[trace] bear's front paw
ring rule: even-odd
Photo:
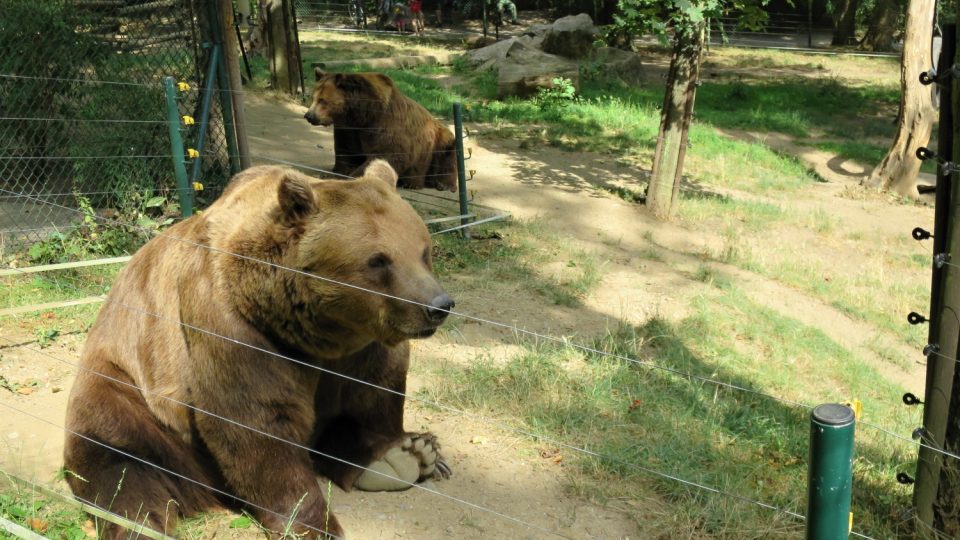
[[[452,471],[439,452],[440,446],[435,435],[428,433],[406,436],[401,447],[417,457],[420,465],[420,473],[419,480],[448,478],[452,475]]]
[[[370,464],[354,484],[356,488],[366,491],[396,491],[408,489],[413,483],[431,478],[448,478],[451,474],[451,470],[438,452],[439,446],[434,435],[427,433],[405,437],[398,446],[391,447],[381,459]]]

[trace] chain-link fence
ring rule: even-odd
[[[168,75],[191,86],[178,97],[179,115],[199,116],[211,44],[220,39],[214,3],[194,0],[7,0],[0,12],[0,255],[83,226],[85,216],[103,224],[103,217],[122,217],[128,231],[177,218],[179,211],[162,79]],[[230,160],[219,92],[214,95],[199,178],[205,189],[196,195],[200,206],[212,199],[230,175]],[[181,126],[186,147],[197,140],[201,123]],[[96,244],[105,255],[128,251],[137,243],[115,246]]]
[[[376,6],[380,3],[376,0],[294,0],[294,8],[298,23],[308,25],[303,29],[308,29],[312,26],[317,27],[339,27],[365,29],[368,24],[372,28],[376,20]]]

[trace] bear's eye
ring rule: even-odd
[[[387,267],[391,264],[391,260],[385,254],[379,253],[370,258],[367,263],[370,268],[378,269]]]

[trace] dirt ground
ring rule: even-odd
[[[706,264],[700,254],[717,250],[722,244],[721,236],[651,219],[643,207],[623,201],[601,188],[612,183],[630,182],[636,171],[600,155],[567,152],[547,147],[524,151],[513,141],[483,138],[484,126],[471,126],[472,168],[478,171],[469,186],[476,202],[510,212],[518,218],[538,218],[571,243],[605,261],[602,282],[579,309],[556,306],[533,294],[469,283],[469,276],[454,279],[449,287],[456,296],[458,312],[572,340],[615,326],[620,319],[639,324],[653,315],[679,320],[689,299],[709,287],[678,276]],[[601,506],[568,494],[562,460],[542,456],[539,444],[502,428],[495,422],[438,410],[414,401],[409,403],[408,429],[427,428],[438,434],[454,472],[453,478],[401,493],[344,493],[334,487],[332,505],[351,538],[543,538],[552,536],[606,539],[669,537],[669,532],[646,530],[641,516],[667,511],[666,502],[647,495],[632,501],[613,501]],[[61,462],[62,422],[73,369],[82,345],[82,335],[67,335],[41,351],[34,335],[12,320],[0,324],[0,372],[9,380],[38,380],[35,390],[25,395],[0,389],[0,403],[18,410],[0,408],[0,468],[48,484]],[[247,96],[249,141],[257,162],[268,163],[265,157],[327,169],[333,164],[331,130],[308,125],[302,118],[303,106],[264,96]],[[849,230],[883,231],[902,236],[916,226],[932,227],[932,207],[889,204],[885,199],[839,197],[858,179],[856,174],[837,174],[797,195],[791,202],[799,208],[829,208]],[[817,328],[865,358],[872,358],[868,345],[876,330],[836,309],[779,283],[726,265],[708,263],[737,280],[753,300]],[[515,342],[509,330],[467,321],[455,331],[414,345],[414,363],[468,362],[479,354],[508,354]],[[877,363],[883,375],[922,396],[923,367],[908,361],[904,369],[889,363]],[[220,523],[210,525],[204,537],[230,538],[250,535]],[[424,382],[416,366],[409,386],[412,394]],[[654,246],[662,258],[655,262],[640,254]],[[916,352],[905,347],[896,352],[906,358],[916,358]],[[847,163],[850,173],[860,173],[863,169]],[[809,159],[821,162],[831,157],[815,155]]]

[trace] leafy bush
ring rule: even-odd
[[[160,230],[173,222],[174,218],[180,211],[178,204],[169,202],[162,196],[152,196],[149,191],[134,194],[122,211],[112,211],[99,216],[88,198],[78,195],[76,199],[83,216],[80,223],[64,231],[55,231],[44,240],[34,243],[28,250],[28,256],[32,264],[49,264],[94,257],[111,257],[131,254]]]
[[[566,107],[577,100],[576,90],[571,80],[563,77],[557,77],[551,81],[553,86],[548,88],[544,87],[539,88],[537,95],[534,99],[542,111],[546,111],[562,109]]]

